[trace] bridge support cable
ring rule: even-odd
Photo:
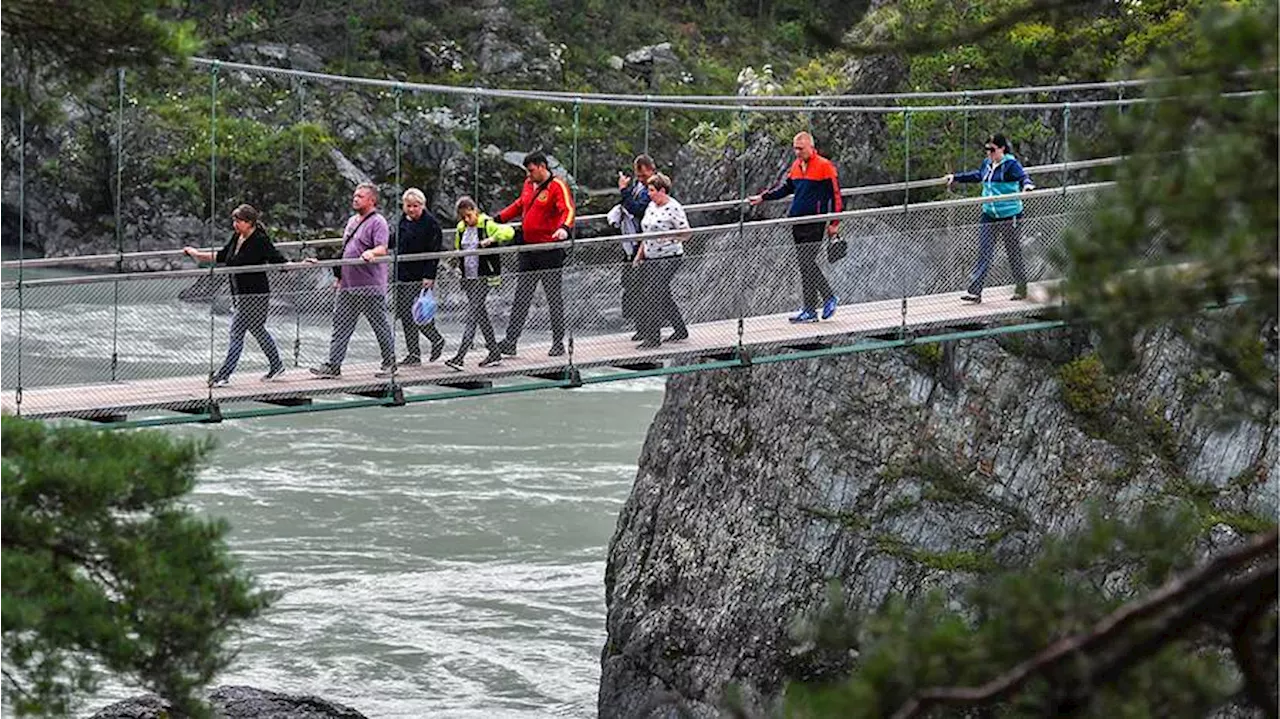
[[[576,298],[570,302],[566,342],[567,340],[567,378],[579,378],[579,373],[575,365],[575,329],[584,313],[573,311],[581,305]],[[578,167],[580,121],[581,104],[575,101],[573,109],[571,168],[575,186],[580,186]],[[587,271],[576,256],[577,222],[569,231],[570,248],[561,265],[567,264],[580,280],[576,285],[581,288],[585,283]]]
[[[1063,110],[1062,117],[1062,135],[1061,154],[1059,160],[1062,165],[1061,185],[1064,196],[1069,184],[1069,172],[1068,168],[1069,156],[1069,134],[1071,111],[1069,102]]]
[[[735,271],[735,286],[737,295],[735,301],[737,344],[737,352],[741,358],[746,356],[744,341],[746,308],[746,274],[740,266]],[[746,198],[746,156],[749,145],[749,135],[748,120],[745,108],[739,110],[740,146],[738,154],[737,171],[739,183],[738,198]],[[740,199],[738,205],[737,240],[739,247],[745,247],[744,242],[745,218],[747,209],[745,201]]]
[[[217,95],[219,75],[219,64],[213,63],[210,73],[210,167],[209,190],[210,215],[209,234],[209,245],[215,253],[217,249],[216,234],[216,207],[217,139]],[[208,385],[208,407],[214,407],[213,383],[215,355],[216,283],[215,271],[217,262],[210,262],[209,273],[209,340],[208,369],[210,381]]]
[[[650,151],[650,140],[652,116],[653,109],[652,105],[646,104],[644,111],[643,140],[643,153],[648,155]],[[650,102],[651,95],[646,95],[646,103]]]
[[[305,89],[300,78],[295,78],[296,82],[293,85],[293,91],[297,97],[296,133],[298,137],[297,196],[297,218],[296,235],[300,243],[298,260],[304,259],[307,246],[303,237],[306,214],[305,207],[305,170],[306,156],[304,124],[305,120]],[[292,305],[294,320],[294,336],[292,345],[293,365],[296,368],[300,366],[301,337],[301,319],[302,309],[296,301]]]
[[[403,248],[399,234],[399,222],[395,222],[389,229],[396,239],[396,250],[392,256],[388,286],[392,291],[383,295],[383,306],[391,326],[392,344],[392,352],[388,392],[393,401],[403,405],[403,392],[398,383],[398,351],[396,338],[399,331],[396,313],[396,306],[398,286],[398,268]],[[403,123],[402,88],[398,86],[393,90],[394,108],[392,119],[394,130],[394,197],[387,202],[388,217],[393,219],[395,215],[394,207],[399,209],[403,192],[402,167],[402,129]],[[417,331],[416,327],[408,331]],[[408,338],[402,340],[407,344]],[[424,212],[430,211],[424,207]]]
[[[19,120],[19,235],[18,251],[19,255],[17,285],[18,306],[17,369],[17,383],[15,395],[16,414],[22,415],[23,389],[23,368],[22,364],[25,316],[24,293],[25,237],[25,104],[28,99],[24,91],[18,108]]]
[[[911,168],[911,110],[907,109],[903,111],[904,141],[904,190],[902,224],[902,230],[904,239],[911,236],[910,198]],[[907,273],[899,273],[899,291],[901,295],[901,323],[899,333],[900,339],[905,339],[907,335],[908,315],[908,304]]]
[[[122,194],[124,127],[124,107],[125,69],[120,67],[117,71],[118,105],[117,110],[114,204],[115,233],[117,256],[115,267],[116,274],[123,273],[123,237]],[[120,283],[117,279],[113,284],[111,354],[110,361],[110,375],[113,382],[118,379],[118,340],[120,297]]]
[[[480,174],[481,109],[481,101],[479,95],[472,95],[473,109],[473,166],[472,189],[472,197],[479,206],[482,202],[479,189]]]

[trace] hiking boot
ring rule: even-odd
[[[282,375],[285,371],[286,367],[282,364],[270,369],[261,379],[262,382],[270,382],[274,381]]]
[[[801,310],[797,315],[789,318],[789,322],[798,324],[799,323],[803,323],[818,322],[818,316],[814,310],[805,308]]]
[[[498,350],[502,355],[511,356],[517,356],[517,347],[515,342],[510,340],[506,340],[498,343]]]
[[[398,361],[398,366],[419,366],[422,362],[420,357],[416,355],[406,355],[404,358]]]
[[[447,360],[443,363],[448,367],[459,372],[464,371],[464,358],[460,356],[456,356]]]
[[[969,293],[962,295],[960,299],[964,302],[976,304],[980,304],[982,302],[981,295],[977,295]]]
[[[309,369],[312,374],[322,378],[337,378],[341,377],[341,372],[340,367],[332,365],[328,363],[325,363]]]
[[[501,353],[491,353],[484,359],[479,362],[478,366],[482,368],[488,367],[500,364],[503,360]]]
[[[397,372],[397,365],[393,363],[381,365],[379,371],[375,372],[375,377],[382,378],[394,377]]]
[[[687,340],[689,337],[687,330],[685,331],[678,331],[674,332],[665,339],[665,342],[679,342]]]
[[[825,301],[822,308],[821,319],[826,320],[830,319],[835,313],[838,306],[838,297],[832,296]]]
[[[439,359],[445,347],[446,341],[442,338],[437,342],[433,342],[430,355],[429,360],[433,362]]]
[[[565,355],[565,348],[563,344],[558,342],[552,345],[548,353],[548,357],[557,357]]]
[[[1021,284],[1016,286],[1015,290],[1010,299],[1016,301],[1026,299],[1028,293],[1026,284]]]

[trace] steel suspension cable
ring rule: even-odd
[[[216,291],[217,285],[214,272],[217,266],[216,257],[217,248],[215,238],[216,214],[217,128],[217,95],[219,66],[215,63],[211,68],[210,83],[211,92],[210,119],[210,209],[209,244],[215,254],[214,261],[210,263],[209,282],[209,295],[210,299],[209,318],[209,360],[208,407],[210,411],[214,405],[213,392],[215,336],[215,315],[217,295]]]
[[[124,106],[125,72],[124,68],[118,68],[117,73],[118,97],[116,143],[116,166],[114,196],[115,231],[117,255],[115,266],[117,275],[123,271],[123,244],[122,189]],[[118,340],[120,297],[120,284],[118,280],[113,285],[112,349],[110,363],[110,375],[113,382],[118,379]]]
[[[18,325],[17,378],[15,397],[16,414],[21,416],[23,396],[23,351],[25,308],[24,302],[25,230],[25,105],[27,100],[24,81],[23,96],[19,105],[19,217],[18,270],[17,289],[19,310]]]
[[[303,238],[305,215],[305,134],[304,130],[305,114],[305,89],[300,79],[295,78],[294,90],[298,100],[298,108],[296,126],[296,132],[298,136],[298,162],[297,173],[298,181],[297,204],[297,224],[296,235],[299,241],[299,260],[305,255],[306,244]],[[296,300],[292,303],[295,322],[293,348],[293,367],[300,367],[300,338],[301,308]]]
[[[579,185],[578,172],[578,159],[581,105],[575,102],[573,117],[571,167],[575,187]],[[577,378],[574,362],[575,342],[574,328],[578,324],[576,316],[571,311],[567,331],[567,355],[570,378]],[[567,261],[572,262],[576,259],[574,249],[576,244],[577,232],[577,223],[575,218],[574,226],[570,228],[569,235],[570,245]],[[563,322],[563,287],[561,291],[562,319]],[[578,306],[579,302],[573,302],[574,309]],[[569,203],[574,203],[574,199],[569,199]],[[580,274],[586,270],[578,269]]]

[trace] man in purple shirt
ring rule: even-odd
[[[345,358],[348,344],[360,315],[364,315],[373,329],[380,348],[382,363],[378,376],[389,376],[395,372],[393,335],[386,308],[387,264],[375,263],[376,258],[387,256],[389,233],[387,220],[377,212],[378,188],[370,183],[361,183],[353,192],[352,209],[356,212],[348,221],[344,232],[342,258],[346,260],[360,259],[369,264],[336,266],[334,321],[329,361],[309,370],[315,375],[327,378],[341,377],[341,364]]]

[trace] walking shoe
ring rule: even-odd
[[[458,372],[464,371],[464,358],[460,356],[456,356],[447,360],[443,363],[448,367]]]
[[[444,339],[441,339],[437,342],[433,342],[429,360],[433,362],[439,359],[445,347],[446,343]]]
[[[818,317],[814,310],[805,308],[796,315],[788,319],[790,323],[808,323],[818,321]]]
[[[1010,299],[1016,301],[1026,299],[1028,293],[1026,284],[1021,284],[1016,286],[1014,293]]]
[[[375,377],[381,378],[394,377],[397,372],[397,366],[394,362],[389,364],[383,364],[375,374]]]
[[[652,349],[659,348],[661,345],[660,341],[656,340],[647,340],[637,345],[636,349],[641,350],[648,349]]]
[[[282,364],[270,369],[261,379],[262,382],[272,382],[281,376],[285,371],[286,367]]]
[[[643,334],[638,331],[631,337],[631,341],[638,342],[643,340]]]
[[[416,366],[421,365],[421,357],[414,355],[406,355],[404,358],[398,361],[398,366]]]
[[[482,368],[497,365],[502,362],[502,357],[501,353],[491,353],[484,359],[479,362],[478,366]]]
[[[665,339],[665,342],[680,342],[688,339],[689,335],[687,331],[681,332],[674,332]]]
[[[551,347],[548,353],[548,357],[556,357],[561,356],[565,354],[565,349],[563,343],[554,343]]]
[[[826,320],[830,319],[835,313],[838,306],[838,297],[832,296],[825,301],[822,308],[821,319]]]
[[[212,388],[221,388],[229,386],[229,379],[222,377],[211,377],[208,382],[208,386]]]
[[[976,295],[969,293],[967,293],[961,296],[961,301],[970,303],[979,304],[982,300],[980,295]]]
[[[309,369],[312,374],[322,378],[339,378],[341,375],[340,367],[335,366],[328,363],[325,363]]]
[[[515,342],[510,340],[506,340],[499,343],[498,350],[501,354],[509,356],[517,356],[517,347]]]

